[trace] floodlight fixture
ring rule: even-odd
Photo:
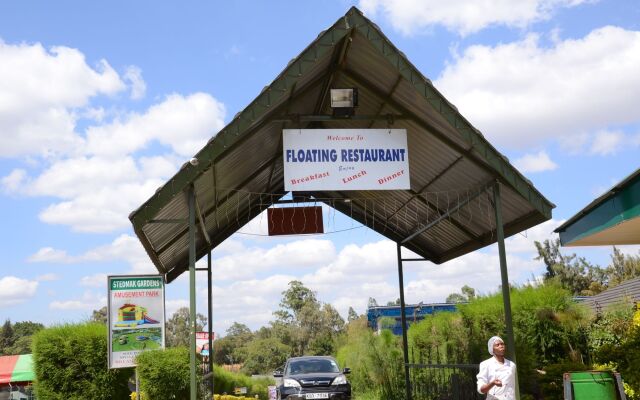
[[[354,110],[358,103],[358,92],[357,88],[331,88],[330,93],[331,106],[334,116],[347,117],[354,115]]]

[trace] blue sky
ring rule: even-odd
[[[0,320],[30,320],[50,324],[83,320],[106,303],[106,275],[156,272],[131,230],[127,217],[240,110],[244,108],[307,44],[356,4],[435,85],[556,207],[552,220],[511,239],[507,243],[511,281],[521,283],[540,275],[545,269],[535,258],[533,241],[551,238],[551,231],[607,189],[638,168],[640,156],[640,3],[630,0],[525,0],[517,2],[460,0],[456,2],[395,0],[321,1],[150,2],[0,2],[0,292]],[[272,238],[261,236],[260,218],[214,251],[214,331],[223,332],[235,320],[256,329],[269,321],[289,280],[300,279],[345,315],[349,305],[362,313],[370,296],[383,303],[398,297],[394,244],[353,222],[332,217],[327,236]],[[407,302],[438,302],[467,283],[484,294],[496,290],[499,280],[496,248],[490,247],[440,266],[410,264],[405,275]],[[185,276],[167,287],[167,313],[189,303]],[[610,248],[568,249],[606,266]],[[205,276],[199,276],[199,311],[205,313],[206,297]],[[636,246],[623,249],[637,255]]]

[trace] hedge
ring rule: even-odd
[[[67,324],[44,329],[35,334],[33,340],[33,357],[36,376],[36,395],[39,400],[80,400],[91,399],[95,400],[124,399],[128,397],[129,391],[127,384],[128,379],[132,374],[132,369],[108,369],[107,350],[107,328],[104,324],[92,323]]]

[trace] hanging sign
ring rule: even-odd
[[[395,190],[410,189],[407,138],[406,129],[284,129],[283,134],[283,151],[285,190],[292,191],[335,190]]]
[[[108,342],[109,368],[120,368],[135,367],[135,357],[143,351],[164,348],[165,344],[165,311],[164,282],[162,276],[156,275],[142,275],[136,276],[108,276],[108,326],[109,338]]]

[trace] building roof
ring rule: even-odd
[[[196,258],[201,258],[252,219],[284,197],[282,129],[332,128],[349,129],[390,128],[407,129],[411,190],[377,191],[332,191],[295,193],[293,198],[324,203],[394,241],[403,243],[406,248],[435,263],[441,263],[493,243],[497,240],[491,202],[491,188],[496,182],[500,185],[504,231],[509,236],[550,219],[553,205],[493,147],[384,35],[379,28],[354,7],[322,33],[305,49],[242,111],[198,152],[193,163],[187,163],[149,199],[130,215],[134,230],[159,272],[170,282],[188,268],[188,213],[187,190],[194,186],[197,213]],[[359,104],[354,118],[332,118],[327,96],[330,88],[352,88],[359,89]],[[453,209],[457,211],[446,218],[439,217]],[[421,228],[429,228],[413,237]]]
[[[640,277],[638,278],[630,279],[612,288],[606,290],[596,295],[580,298],[580,302],[590,307],[597,312],[605,310],[617,304],[623,303],[627,303],[631,304],[640,303]]]
[[[33,367],[33,362],[31,353],[26,355],[22,355],[0,356],[0,384],[4,384],[18,382],[31,382],[35,380],[35,373]]]
[[[562,246],[621,245],[630,244],[640,244],[640,168],[600,196],[555,230],[559,235]]]

